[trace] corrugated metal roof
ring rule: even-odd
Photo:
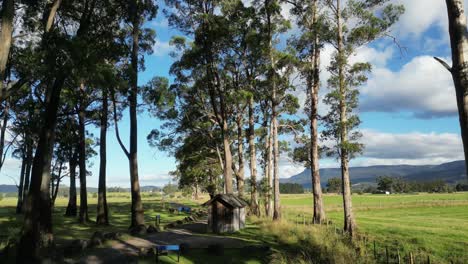
[[[210,200],[204,203],[203,206],[207,206],[211,205],[214,201],[219,201],[225,204],[229,205],[234,208],[243,208],[245,207],[249,204],[241,198],[233,194],[218,194]]]

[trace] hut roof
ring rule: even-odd
[[[218,201],[225,205],[226,206],[232,208],[243,208],[247,206],[248,204],[247,202],[237,196],[233,194],[218,194],[210,200],[204,203],[203,206],[208,206],[212,204],[213,202]]]

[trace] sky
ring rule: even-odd
[[[396,164],[437,164],[463,159],[463,154],[454,88],[450,73],[432,58],[438,56],[451,64],[447,15],[444,0],[393,0],[389,2],[403,4],[407,10],[393,28],[391,34],[396,37],[399,45],[389,38],[380,40],[357,50],[352,62],[370,62],[374,67],[366,84],[359,88],[361,93],[359,113],[362,121],[360,128],[365,146],[364,154],[351,162],[351,166],[389,165]],[[151,130],[160,126],[161,122],[148,114],[143,113],[138,116],[138,156],[140,184],[162,186],[172,181],[168,173],[176,168],[175,159],[169,154],[150,147],[146,141],[146,137]],[[145,56],[146,69],[139,74],[139,83],[144,84],[157,75],[170,78],[169,69],[173,61],[169,54],[172,48],[169,44],[171,37],[180,34],[176,29],[170,28],[161,8],[158,17],[146,25],[157,31],[156,43],[152,54]],[[128,187],[130,183],[128,161],[117,143],[113,126],[108,132],[108,145],[107,178],[108,186]],[[14,179],[18,178],[21,162],[8,157],[0,174],[0,184],[14,184]],[[280,178],[287,178],[303,171],[304,167],[291,161],[285,153],[280,158]],[[327,65],[334,49],[326,45],[322,53],[321,96],[326,93]],[[92,176],[87,178],[88,186],[96,187],[98,183],[99,158],[97,156],[90,161]],[[129,124],[128,115],[125,115],[119,126],[122,139],[128,146]],[[336,159],[322,159],[320,167],[339,167]],[[300,98],[305,98],[305,94],[299,82],[295,93]],[[86,129],[96,136],[100,135],[97,128],[90,125]],[[291,18],[286,4],[282,12],[286,18]],[[297,30],[294,26],[287,35],[294,35]],[[326,107],[322,104],[318,112],[325,113]],[[68,177],[63,184],[68,185]]]

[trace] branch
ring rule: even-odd
[[[115,130],[117,139],[120,146],[127,157],[129,160],[130,158],[130,154],[128,150],[126,148],[121,139],[118,126],[117,113],[117,112],[114,89],[109,89],[111,90],[111,94],[113,105],[114,116]]]
[[[441,64],[451,73],[452,73],[452,68],[443,60],[437,57],[432,57]]]

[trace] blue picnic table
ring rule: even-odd
[[[157,245],[156,248],[156,261],[159,262],[159,255],[164,251],[177,251],[177,262],[179,262],[180,256],[180,246],[178,245]]]

